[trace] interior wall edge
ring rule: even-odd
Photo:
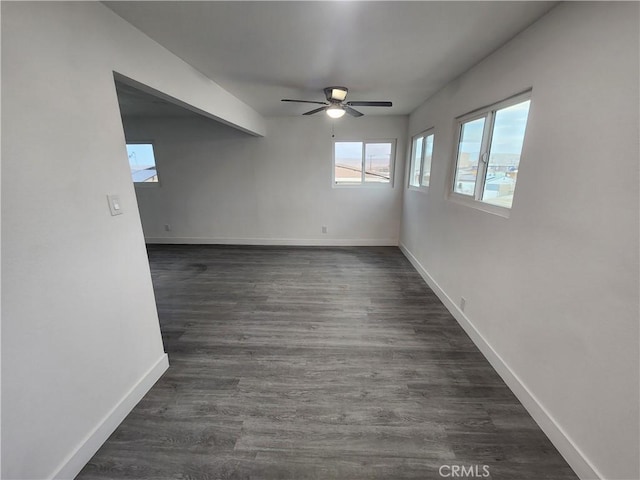
[[[510,389],[581,480],[603,480],[604,477],[568,435],[514,371],[510,367],[465,314],[441,287],[403,242],[399,242],[399,248],[427,284],[433,291],[460,325]]]
[[[209,119],[220,123],[255,137],[263,137],[266,135],[265,130],[265,126],[261,124],[260,128],[249,128],[225,119],[224,117],[218,116],[206,110],[204,110],[149,86],[132,78],[126,76],[115,70],[113,70],[114,81],[133,87],[146,93],[162,99],[173,104]]]
[[[73,479],[82,469],[126,417],[161,377],[169,367],[168,355],[164,353],[156,362],[131,388],[111,410],[96,426],[78,446],[62,463],[49,478],[63,480]]]

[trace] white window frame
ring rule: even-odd
[[[456,132],[449,178],[448,198],[459,203],[490,213],[508,218],[512,208],[495,205],[482,201],[486,178],[486,173],[490,152],[490,144],[492,140],[495,116],[497,111],[532,99],[532,90],[530,89],[498,102],[481,108],[456,118]],[[476,178],[474,195],[470,196],[455,192],[455,182],[458,160],[459,148],[463,124],[476,120],[481,118],[485,118]],[[524,142],[522,151],[524,152]]]
[[[154,140],[137,140],[133,141],[125,140],[125,149],[127,145],[146,145],[148,144],[152,146],[153,151],[156,170],[156,175],[158,179],[156,182],[136,182],[131,179],[134,187],[149,188],[156,188],[160,186],[161,180],[158,167],[158,163],[156,153],[156,146]],[[127,167],[131,168],[127,158]]]
[[[334,139],[332,143],[332,187],[337,188],[393,188],[394,180],[396,152],[396,139],[386,139]],[[362,143],[362,169],[361,180],[358,182],[352,182],[336,183],[335,172],[336,163],[335,152],[335,143]],[[369,144],[383,144],[385,143],[391,144],[390,173],[390,177],[389,182],[365,182],[365,159],[366,146]]]
[[[424,169],[424,163],[426,151],[426,141],[428,136],[433,136],[432,159],[433,164],[433,151],[435,147],[435,128],[431,127],[424,131],[415,135],[412,137],[409,149],[410,153],[409,162],[409,172],[407,185],[410,190],[428,191],[429,185],[423,185]],[[414,142],[422,136],[422,142],[421,157],[419,160],[420,164],[419,175],[419,185],[411,185],[415,162],[419,159],[414,158],[415,149],[414,148]]]

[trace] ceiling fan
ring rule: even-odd
[[[360,117],[365,115],[351,107],[391,107],[393,102],[387,101],[353,101],[345,102],[348,91],[346,87],[333,86],[325,88],[324,91],[327,102],[287,99],[282,99],[283,102],[292,102],[318,104],[323,106],[307,112],[302,115],[311,115],[322,111],[326,111],[327,115],[333,118],[340,118],[346,113],[354,117]]]

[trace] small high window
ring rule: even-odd
[[[464,116],[458,119],[457,151],[452,190],[453,194],[459,199],[491,205],[505,209],[510,209],[512,205],[524,141],[526,127],[531,99],[531,91]]]
[[[153,147],[152,143],[128,143],[126,146],[133,183],[158,183],[158,176]]]
[[[393,164],[395,149],[395,141],[385,140],[374,140],[370,141],[335,141],[334,146],[334,185],[359,185],[390,184],[392,179]]]
[[[433,151],[434,137],[433,128],[414,137],[412,141],[409,187],[428,187],[430,180],[431,162]]]

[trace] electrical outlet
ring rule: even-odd
[[[464,312],[466,304],[466,299],[463,297],[461,297],[460,300],[460,310]]]
[[[327,226],[322,226],[322,233],[325,234],[328,232]]]
[[[169,231],[171,231],[171,227],[170,224],[165,224],[164,226],[164,230],[168,232]]]

